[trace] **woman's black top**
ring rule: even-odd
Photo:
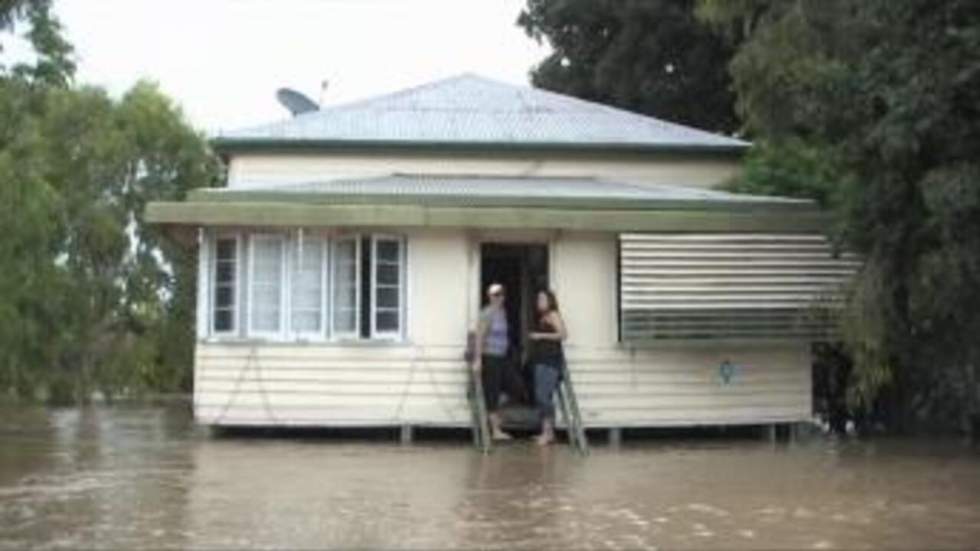
[[[532,364],[544,364],[560,368],[564,361],[564,357],[561,340],[547,339],[534,339],[530,341],[531,343],[531,352],[530,359]],[[557,333],[556,328],[551,325],[548,321],[541,317],[535,322],[534,331],[540,333]]]

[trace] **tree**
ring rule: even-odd
[[[71,47],[62,39],[45,0],[27,0],[0,5],[0,26],[25,20],[38,57],[34,65],[21,63],[0,74],[0,260],[0,344],[0,390],[31,397],[40,391],[54,401],[87,400],[97,388],[106,396],[142,390],[174,390],[188,387],[192,348],[194,259],[144,222],[143,213],[148,200],[181,198],[189,188],[213,185],[219,166],[202,136],[188,126],[179,110],[150,83],[141,82],[119,99],[110,98],[102,88],[72,85]]]
[[[865,255],[866,265],[856,283],[845,333],[855,365],[854,399],[868,405],[881,391],[896,414],[895,426],[907,426],[914,416],[954,420],[976,391],[967,385],[980,356],[975,337],[980,329],[980,4],[969,0],[797,0],[790,2],[771,0],[702,0],[698,13],[725,33],[742,33],[745,37],[731,63],[738,110],[751,136],[784,152],[787,144],[820,152],[821,164],[807,167],[805,158],[795,160],[796,177],[781,180],[789,185],[810,173],[818,183],[831,173],[838,180],[833,195],[847,244]],[[764,166],[775,167],[793,160],[769,154]]]
[[[51,12],[52,0],[0,0],[0,32],[12,30],[19,21],[25,22],[29,28],[25,36],[32,47],[37,58],[34,63],[18,63],[13,66],[12,71],[14,75],[48,85],[65,86],[74,75],[75,65],[73,57],[73,48],[62,36],[60,23]],[[0,62],[0,75],[8,71],[7,67]],[[0,44],[0,54],[4,51]]]
[[[535,41],[547,40],[554,51],[532,71],[532,81],[535,86],[635,111],[675,122],[709,130],[732,133],[740,126],[733,110],[733,95],[726,65],[734,52],[730,42],[694,16],[695,0],[529,0],[517,22]]]

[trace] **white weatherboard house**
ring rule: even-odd
[[[470,427],[472,417],[466,394],[468,372],[462,358],[468,332],[475,324],[484,287],[493,280],[506,284],[516,344],[529,323],[532,291],[546,285],[557,291],[570,336],[565,348],[585,427],[602,428],[794,423],[811,418],[811,345],[828,327],[807,312],[855,269],[854,258],[833,256],[822,233],[826,218],[810,202],[729,194],[711,189],[736,172],[745,142],[557,94],[464,75],[353,103],[312,111],[283,121],[222,135],[213,142],[229,167],[226,187],[193,191],[186,201],[151,203],[147,217],[196,243],[200,258],[194,397],[195,418],[202,424],[236,426],[415,426]]]

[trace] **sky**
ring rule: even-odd
[[[515,22],[525,0],[55,0],[55,10],[76,50],[79,66],[77,82],[104,86],[118,96],[141,78],[157,81],[162,91],[178,102],[193,125],[211,134],[288,117],[288,113],[275,99],[275,90],[286,85],[319,100],[322,80],[330,82],[322,102],[327,105],[361,99],[469,71],[502,81],[527,85],[530,67],[545,57],[550,49],[528,38]]]

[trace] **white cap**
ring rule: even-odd
[[[504,289],[503,285],[499,283],[492,283],[488,288],[487,294],[492,295],[500,293],[503,293]]]

